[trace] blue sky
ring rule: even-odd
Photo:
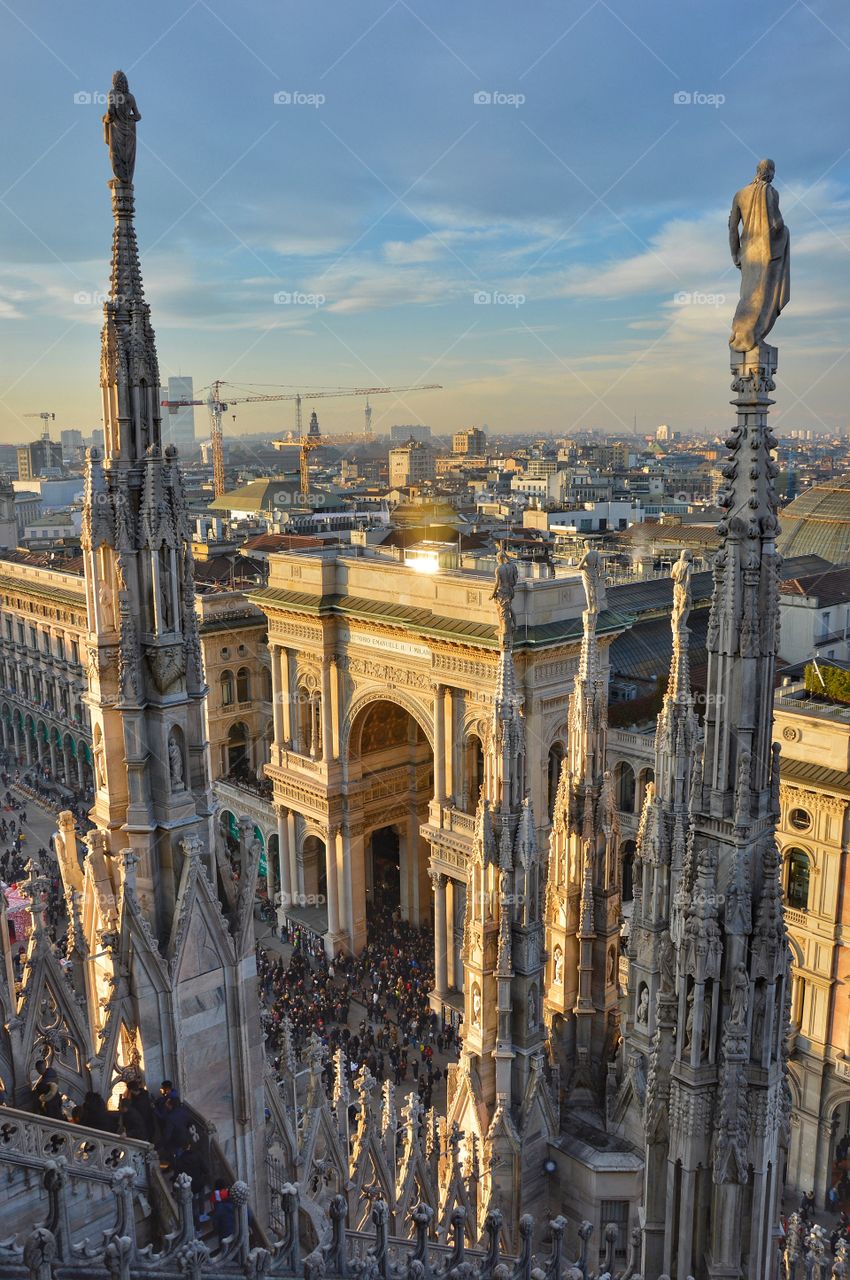
[[[850,9],[840,0],[794,0],[769,7],[693,0],[535,0],[524,6],[496,0],[327,0],[311,5],[263,0],[149,0],[143,5],[2,0],[3,175],[0,179],[0,440],[17,440],[37,434],[27,411],[52,409],[59,425],[90,430],[99,419],[99,300],[107,284],[111,223],[100,102],[116,66],[126,69],[142,115],[136,171],[137,229],[163,374],[192,373],[197,387],[214,379],[317,387],[439,381],[444,391],[375,400],[374,426],[425,420],[438,433],[485,422],[494,430],[617,430],[632,422],[721,430],[730,418],[726,343],[739,283],[728,256],[726,220],[733,190],[750,180],[757,157],[769,153],[792,239],[792,302],[772,334],[781,349],[776,426],[836,427],[849,424],[850,216]],[[291,427],[291,406],[247,406],[227,428],[236,432]],[[325,430],[358,429],[363,418],[358,400],[320,405]]]

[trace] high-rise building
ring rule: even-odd
[[[474,427],[453,434],[453,453],[478,457],[486,455],[486,433],[479,428]]]
[[[408,425],[400,424],[391,425],[390,436],[392,444],[402,444],[411,439],[423,443],[429,442],[431,438],[431,429],[429,425],[417,424]]]
[[[63,458],[63,452],[61,443],[52,441],[47,436],[17,448],[18,480],[30,480],[54,470],[61,471]]]
[[[194,407],[188,405],[174,411],[168,409],[163,418],[163,444],[173,444],[180,450],[192,449],[195,445],[195,426]],[[185,401],[194,399],[193,382],[192,376],[180,376],[168,377],[168,401]]]
[[[434,479],[435,468],[433,451],[425,444],[410,439],[405,445],[389,450],[389,482],[391,489],[421,484]]]
[[[82,432],[76,429],[62,430],[60,436],[63,462],[67,464],[77,461],[78,456],[78,452],[83,446],[83,437]]]

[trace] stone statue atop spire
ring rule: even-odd
[[[508,556],[503,542],[497,556],[494,587],[491,597],[496,603],[499,615],[499,632],[500,648],[512,648],[514,634],[516,623],[513,608],[513,603],[518,577],[518,571],[515,561]]]
[[[733,200],[729,221],[730,248],[733,261],[741,272],[741,294],[733,322],[730,344],[734,351],[744,352],[757,348],[770,332],[778,316],[790,300],[790,250],[789,233],[779,209],[779,198],[772,184],[776,167],[771,159],[759,161],[753,181],[737,192]]]
[[[110,159],[115,181],[121,185],[131,186],[133,182],[136,153],[136,124],[141,118],[134,96],[130,93],[126,74],[118,69],[113,76],[112,87],[107,96],[107,109],[103,117],[104,139],[109,149]]]
[[[707,639],[708,661],[704,739],[700,743],[688,681],[686,623],[690,607],[690,564],[683,553],[673,570],[673,650],[670,679],[656,734],[656,789],[644,807],[635,858],[635,894],[630,941],[629,1002],[620,1088],[624,1106],[630,1089],[637,1106],[626,1115],[627,1132],[643,1126],[645,1167],[643,1275],[769,1278],[774,1272],[782,1171],[786,1163],[790,1112],[786,1038],[790,997],[789,951],[781,907],[782,889],[776,843],[778,756],[772,736],[781,558],[777,551],[776,441],[768,424],[778,351],[764,341],[788,299],[788,237],[772,187],[773,165],[765,160],[751,185],[736,194],[729,225],[733,257],[742,272],[742,290],[729,346],[736,421],[729,431],[718,506],[723,510]]]
[[[588,612],[598,616],[600,610],[601,588],[603,582],[602,563],[599,551],[594,548],[588,548],[579,563],[578,568],[582,576]]]
[[[691,585],[692,563],[692,552],[688,549],[683,548],[678,559],[673,566],[671,575],[673,582],[673,600],[672,623],[674,632],[683,633],[686,629],[687,622],[692,606]]]

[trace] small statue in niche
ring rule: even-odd
[[[174,737],[170,737],[168,744],[168,756],[171,785],[173,790],[178,790],[184,788],[184,769],[182,752],[178,743]]]
[[[554,981],[556,986],[561,986],[563,982],[564,959],[562,950],[560,946],[556,946],[554,953]]]
[[[636,1014],[636,1022],[640,1025],[646,1026],[648,1022],[649,1002],[649,994],[647,986],[643,985],[641,989]]]

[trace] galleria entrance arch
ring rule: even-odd
[[[327,901],[312,927],[323,928],[326,951],[359,951],[366,942],[368,912],[378,899],[397,900],[401,915],[419,927],[434,922],[436,986],[433,1003],[445,1012],[459,1008],[462,986],[461,950],[469,863],[497,680],[498,636],[492,594],[492,567],[424,573],[392,556],[366,547],[324,547],[271,556],[268,586],[250,596],[267,616],[273,690],[274,737],[265,771],[272,783],[280,840],[281,901],[311,892],[320,848],[326,857]],[[563,743],[568,701],[578,661],[585,601],[580,575],[563,578],[530,577],[519,582],[514,603],[517,625],[514,656],[528,744],[527,769],[539,843],[548,839],[550,748]],[[618,614],[602,612],[596,631],[602,653],[624,625]],[[302,721],[305,696],[310,700],[309,736]]]
[[[429,802],[433,793],[433,755],[425,728],[409,710],[391,698],[369,700],[354,715],[348,737],[348,806],[352,830],[363,829],[363,888],[366,916],[382,908],[398,908],[402,917],[417,926],[431,919],[431,895],[428,874],[430,848],[420,835],[420,828],[427,819]]]

